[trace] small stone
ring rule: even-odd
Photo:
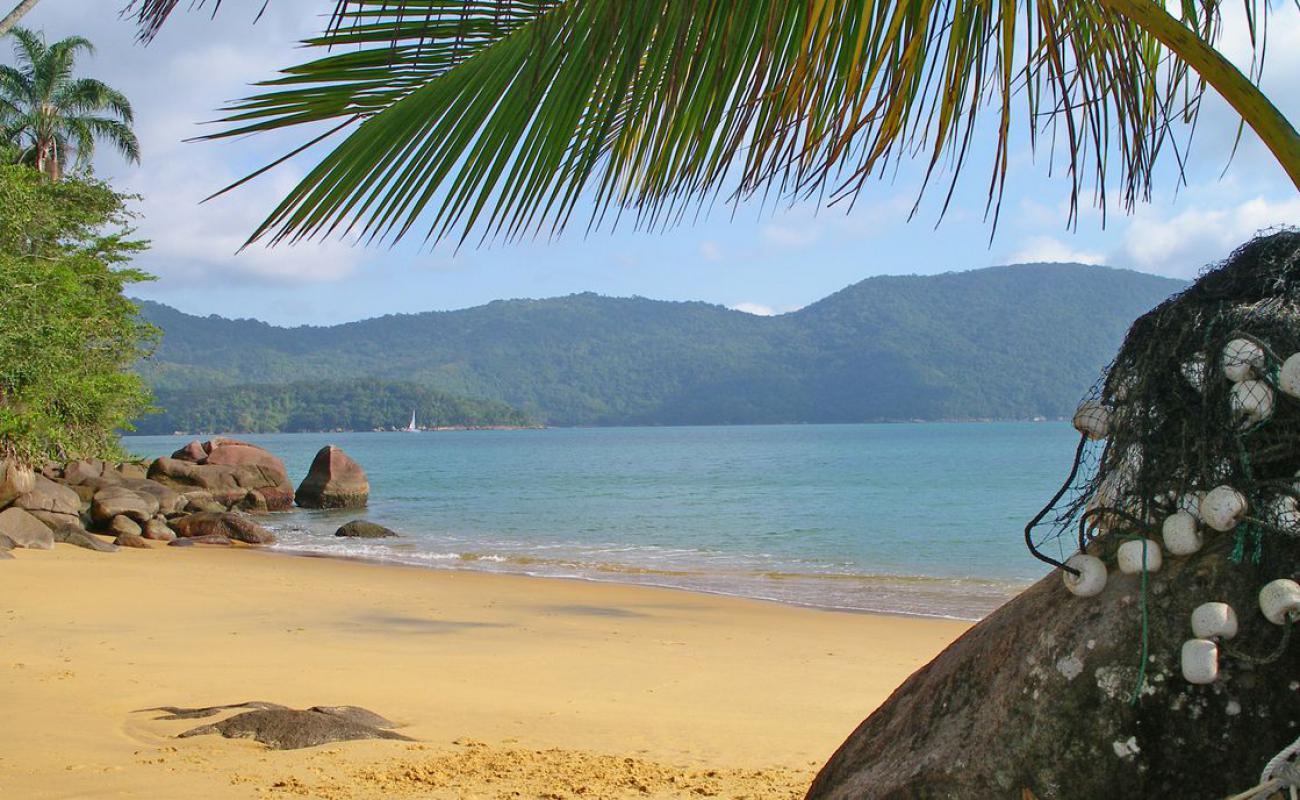
[[[126,547],[144,549],[148,549],[151,547],[146,539],[141,536],[129,533],[122,533],[117,536],[113,543],[119,547]]]
[[[124,515],[119,515],[112,518],[107,528],[107,532],[112,535],[119,536],[125,534],[133,536],[140,536],[142,532],[141,526],[135,521]]]
[[[178,538],[168,542],[167,546],[176,547],[189,547],[195,545],[195,541],[191,539]]]
[[[171,529],[164,520],[154,518],[149,520],[144,524],[142,534],[143,538],[158,541],[170,542],[176,538],[176,534]]]

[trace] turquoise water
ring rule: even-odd
[[[1077,438],[1064,422],[568,429],[450,432],[241,435],[281,456],[295,482],[304,475],[316,450],[328,442],[342,447],[367,469],[373,491],[366,513],[295,511],[270,517],[281,550],[433,566],[653,584],[843,609],[978,618],[1047,571],[1024,550],[1021,529],[1064,478]],[[360,541],[333,537],[336,527],[360,515],[403,533],[400,539]],[[141,457],[168,454],[192,437],[129,437],[126,446]]]

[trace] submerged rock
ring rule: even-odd
[[[340,537],[369,538],[377,538],[398,537],[397,533],[383,526],[364,520],[354,520],[343,525],[336,531],[335,536]]]
[[[180,738],[202,735],[219,734],[227,738],[251,738],[273,749],[282,750],[306,748],[334,742],[367,739],[385,739],[414,741],[408,737],[393,731],[356,721],[357,712],[374,713],[352,707],[342,707],[351,711],[348,715],[340,715],[322,710],[262,709],[238,714],[220,722],[194,728],[179,734]]]
[[[305,478],[296,491],[296,503],[303,508],[364,508],[368,502],[369,486],[365,470],[341,449],[329,444],[318,451]]]

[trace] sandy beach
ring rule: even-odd
[[[966,623],[833,612],[654,588],[420,569],[239,550],[159,547],[104,555],[61,544],[53,552],[19,551],[0,567],[0,798],[163,797],[171,798],[364,797],[801,797],[814,772],[845,736],[907,676],[969,627]],[[175,736],[209,720],[169,721],[141,708],[230,704],[251,699],[305,708],[315,705],[361,705],[402,724],[399,732],[416,740],[348,742],[275,752],[252,740]]]

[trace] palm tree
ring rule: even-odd
[[[628,213],[643,226],[670,224],[701,203],[763,195],[851,202],[871,178],[891,175],[897,161],[916,156],[927,166],[924,184],[950,191],[975,147],[977,122],[992,123],[987,214],[996,221],[1013,149],[1050,143],[1071,180],[1073,223],[1081,196],[1090,189],[1103,212],[1116,190],[1126,210],[1149,198],[1157,165],[1172,158],[1179,178],[1207,83],[1223,96],[1270,149],[1300,189],[1300,134],[1257,88],[1270,0],[1243,0],[1257,59],[1246,76],[1213,48],[1222,29],[1221,0],[1182,0],[1174,17],[1159,0],[389,0],[327,0],[334,13],[325,32],[305,44],[330,51],[263,84],[266,91],[230,106],[218,138],[315,123],[334,124],[299,150],[347,132],[252,235],[275,243],[337,233],[394,241],[420,224],[431,239],[479,229],[484,237],[510,238],[563,228],[584,197],[591,201],[593,226]],[[147,40],[175,8],[178,0],[137,0],[129,6]]]
[[[59,180],[67,164],[87,165],[92,157],[97,139],[107,140],[130,161],[139,161],[139,143],[131,127],[134,114],[126,97],[98,80],[73,77],[76,56],[81,52],[93,53],[93,45],[83,37],[70,37],[48,45],[40,35],[21,27],[14,27],[11,32],[15,40],[16,65],[0,65],[0,140],[17,147],[23,160],[54,180]]]

